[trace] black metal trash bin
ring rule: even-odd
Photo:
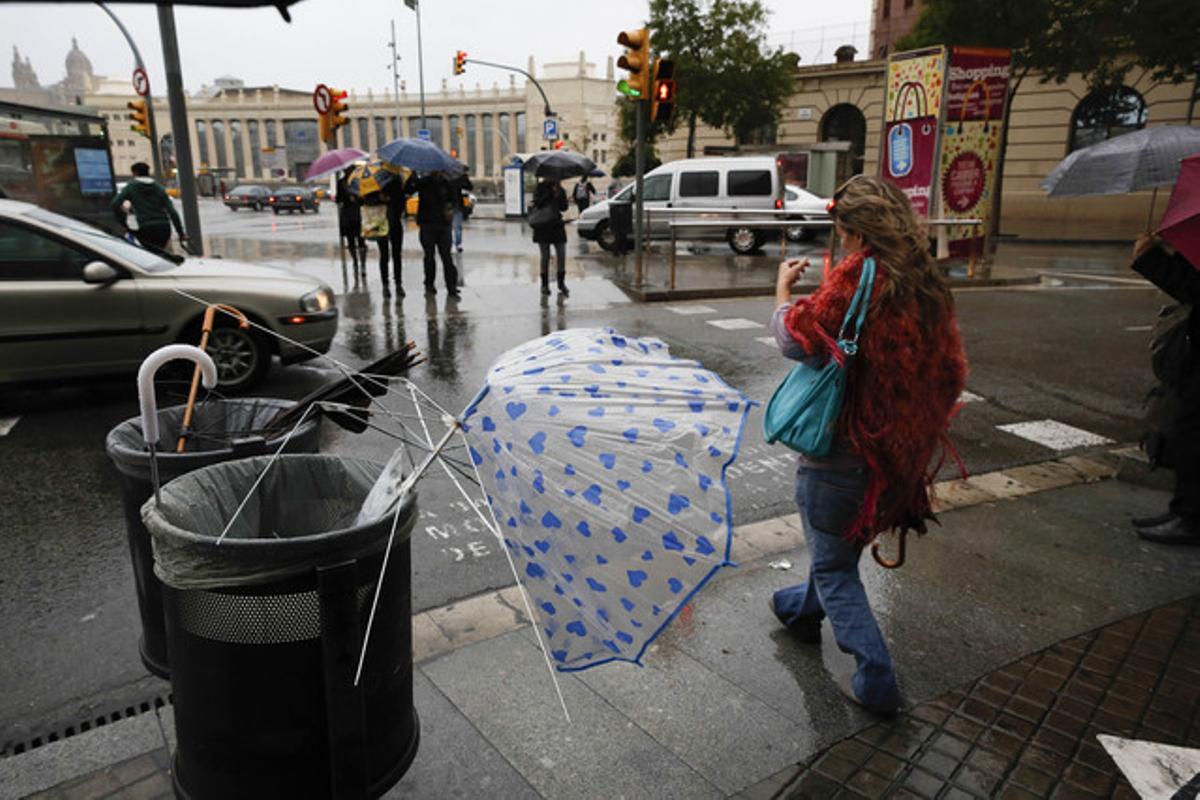
[[[627,200],[622,201],[612,200],[609,203],[609,224],[613,233],[617,252],[624,253],[631,249],[634,236],[634,207],[632,202]]]
[[[405,774],[418,749],[419,725],[412,697],[411,585],[410,536],[418,514],[415,493],[403,500],[359,686],[353,686],[361,645],[394,517],[393,513],[357,526],[354,518],[382,468],[375,463],[324,455],[283,455],[272,465],[220,545],[218,536],[270,459],[261,457],[220,464],[184,475],[163,487],[161,507],[149,499],[141,512],[154,541],[156,574],[162,580],[177,740],[173,778],[178,796],[191,798],[331,797],[340,798],[379,797]]]
[[[185,411],[184,405],[166,408],[158,412],[163,451],[157,453],[160,480],[164,483],[187,472],[216,463],[275,451],[289,431],[270,438],[256,434],[279,412],[294,405],[292,401],[270,398],[248,398],[229,400],[209,400],[196,406],[192,421],[193,434],[185,453],[173,452]],[[138,646],[142,660],[151,673],[169,679],[169,664],[163,620],[161,587],[153,572],[153,559],[150,538],[141,518],[141,507],[152,494],[149,452],[144,442],[141,417],[133,417],[115,426],[106,436],[106,450],[118,473],[142,625],[142,636]],[[286,452],[310,453],[318,450],[319,418],[313,416],[297,428],[287,443]]]

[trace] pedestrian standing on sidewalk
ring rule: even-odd
[[[1162,337],[1154,371],[1162,384],[1151,393],[1151,416],[1159,429],[1149,433],[1146,438],[1147,452],[1152,463],[1174,469],[1176,485],[1166,514],[1132,521],[1140,538],[1159,543],[1200,545],[1200,317],[1194,309],[1200,302],[1200,272],[1181,253],[1168,251],[1164,244],[1145,233],[1134,244],[1132,268],[1181,305],[1174,309],[1165,309],[1170,315],[1163,320],[1172,330]]]
[[[365,272],[365,243],[361,236],[362,221],[360,205],[361,200],[350,191],[348,181],[349,171],[343,171],[339,175],[336,185],[336,201],[338,209],[339,234],[350,251],[356,274],[361,267]]]
[[[473,185],[469,178],[466,165],[462,165],[462,172],[450,181],[453,194],[456,200],[452,225],[453,243],[456,251],[460,253],[464,250],[462,244],[463,236],[464,208],[469,196],[469,192],[473,189]]]
[[[565,255],[566,233],[562,214],[568,207],[566,194],[559,180],[552,178],[545,178],[535,188],[529,223],[533,230],[533,241],[539,245],[541,289],[543,295],[550,295],[548,274],[551,246],[555,249],[557,285],[560,296],[570,296],[565,283]]]
[[[436,258],[440,256],[442,262],[444,280],[448,295],[453,298],[461,298],[457,286],[457,270],[451,251],[451,228],[454,212],[454,192],[446,175],[439,171],[424,174],[413,182],[413,187],[419,196],[417,217],[424,256],[424,282],[426,295],[436,294]]]
[[[181,244],[187,241],[180,218],[166,190],[150,176],[150,166],[143,162],[137,162],[130,167],[134,178],[112,199],[111,206],[118,219],[144,247],[157,251],[165,249],[170,239],[172,224],[178,234]],[[125,202],[130,203],[127,214]]]
[[[855,358],[850,362],[846,390],[830,454],[819,459],[800,455],[795,494],[811,558],[807,582],[775,592],[769,603],[777,618],[804,642],[820,643],[821,621],[828,615],[838,648],[855,656],[856,670],[848,685],[838,685],[851,699],[875,713],[894,713],[901,703],[894,668],[858,573],[861,550],[880,533],[912,529],[923,534],[932,515],[929,490],[937,469],[930,466],[936,449],[949,446],[946,430],[964,385],[966,363],[950,292],[926,248],[926,237],[905,195],[889,183],[859,175],[838,188],[828,208],[846,254],[812,295],[791,303],[791,287],[808,266],[808,260],[791,259],[780,264],[771,328],[783,354],[792,359],[827,360],[861,276],[865,257],[876,259],[876,277]]]
[[[572,196],[580,215],[590,206],[595,190],[587,176],[582,176],[574,187]]]
[[[390,297],[391,293],[388,271],[389,251],[389,225],[387,211],[387,202],[380,190],[363,195],[361,208],[362,226],[362,236],[364,240],[374,242],[377,246],[379,253],[379,268],[383,297]]]

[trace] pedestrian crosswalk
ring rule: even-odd
[[[1020,421],[994,425],[995,429],[1007,435],[1017,437],[1057,452],[1114,443],[1110,438],[1052,419]],[[719,317],[703,321],[711,326],[729,332],[760,331],[766,327],[765,322],[739,317]],[[693,316],[718,315],[717,309],[707,305],[680,304],[664,307],[670,312],[683,316]],[[958,400],[965,405],[988,406],[987,397],[964,389]],[[773,336],[753,335],[754,341],[775,349],[778,343]]]
[[[13,417],[0,417],[0,436],[4,436],[8,435],[18,422],[20,417],[15,416]]]

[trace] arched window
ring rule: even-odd
[[[860,174],[863,170],[863,158],[865,149],[866,121],[861,111],[854,104],[843,103],[832,106],[823,116],[820,123],[820,141],[846,141],[851,143],[849,168],[852,174]]]
[[[1068,152],[1092,145],[1143,128],[1147,120],[1147,108],[1144,100],[1138,92],[1128,87],[1123,86],[1113,89],[1094,91],[1081,100],[1073,112]]]

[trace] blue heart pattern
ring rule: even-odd
[[[612,331],[567,330],[527,343],[502,356],[488,376],[490,389],[471,408],[472,425],[466,431],[470,458],[484,477],[486,494],[505,533],[504,544],[515,561],[559,670],[581,669],[613,658],[635,662],[676,611],[726,561],[731,527],[723,470],[736,454],[749,401],[694,361],[672,358],[662,341],[623,337]]]

